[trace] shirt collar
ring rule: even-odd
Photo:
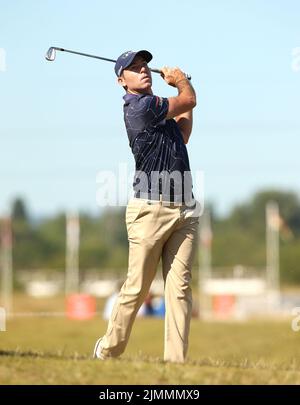
[[[144,96],[144,94],[138,94],[126,93],[124,97],[123,95],[123,98],[126,104],[129,104],[132,100],[137,99],[138,99]]]

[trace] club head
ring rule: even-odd
[[[50,47],[47,52],[45,56],[45,58],[49,61],[54,61],[56,56],[56,50],[52,47]]]

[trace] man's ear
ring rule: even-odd
[[[117,78],[117,80],[118,84],[122,86],[122,87],[126,86],[126,84],[125,79],[121,76]]]

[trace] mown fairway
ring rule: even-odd
[[[0,384],[7,384],[300,384],[300,332],[293,332],[289,322],[255,321],[244,323],[204,323],[194,319],[191,328],[189,358],[185,365],[167,364],[162,361],[163,347],[163,321],[159,319],[137,319],[128,348],[121,359],[102,362],[90,358],[96,338],[105,331],[106,323],[100,319],[94,319],[90,321],[71,321],[62,317],[54,318],[21,317],[10,320],[7,324],[7,332],[0,332]],[[40,300],[38,310],[43,307]]]

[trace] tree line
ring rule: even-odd
[[[300,201],[296,193],[277,190],[265,190],[256,193],[248,202],[235,205],[225,217],[218,216],[212,203],[205,204],[210,209],[211,216],[213,237],[212,244],[212,267],[231,267],[237,264],[252,267],[264,268],[266,261],[266,226],[265,213],[266,203],[271,200],[278,202],[281,217],[280,236],[280,274],[281,282],[288,284],[300,283]],[[33,269],[53,269],[63,271],[65,267],[66,231],[66,217],[64,212],[58,213],[52,217],[34,220],[28,211],[25,201],[21,198],[16,198],[12,205],[13,263],[14,270]],[[80,212],[80,240],[79,265],[81,270],[90,269],[102,270],[107,269],[115,270],[126,269],[128,257],[128,244],[125,220],[125,207],[116,209],[107,209],[97,216],[84,212]],[[198,266],[197,258],[194,267]]]

